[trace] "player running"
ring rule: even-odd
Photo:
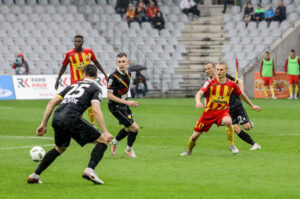
[[[219,126],[221,125],[225,125],[230,133],[233,135],[232,120],[229,114],[229,104],[230,94],[233,93],[241,98],[255,110],[260,112],[260,107],[253,104],[250,100],[239,88],[236,83],[226,78],[226,74],[228,71],[228,65],[224,62],[220,62],[216,67],[216,74],[217,76],[210,80],[206,81],[202,88],[197,93],[195,97],[196,105],[196,109],[204,107],[200,100],[203,95],[206,94],[206,99],[207,103],[203,113],[194,128],[194,131],[188,142],[188,148],[186,152],[181,153],[182,156],[191,155],[193,149],[196,144],[196,141],[201,134],[208,131],[213,123],[215,123]],[[231,150],[234,152],[237,150]]]
[[[102,91],[96,82],[97,74],[97,68],[93,65],[86,65],[84,69],[83,75],[85,79],[66,88],[49,102],[45,111],[42,122],[36,131],[37,135],[41,136],[46,133],[48,121],[55,107],[59,105],[54,114],[52,123],[55,133],[55,147],[47,153],[33,174],[28,177],[28,183],[43,183],[40,179],[40,174],[60,155],[66,150],[69,145],[72,137],[79,145],[83,146],[88,143],[92,143],[95,144],[88,166],[84,171],[82,177],[93,182],[95,184],[105,184],[102,180],[98,178],[94,171],[95,168],[102,158],[104,153],[113,137],[107,130],[100,106]],[[101,132],[81,117],[84,111],[91,106],[95,114],[96,120],[99,124],[103,132]]]
[[[75,48],[71,50],[66,53],[65,58],[62,63],[62,66],[58,75],[58,77],[55,84],[56,91],[59,85],[59,80],[66,70],[66,69],[69,63],[70,64],[71,84],[74,84],[78,82],[83,80],[83,70],[84,66],[90,64],[92,60],[93,62],[97,67],[104,75],[107,80],[107,76],[102,67],[96,58],[95,54],[94,53],[91,49],[83,48],[83,36],[78,34],[79,35],[75,35],[74,40],[74,44]],[[91,124],[94,124],[95,118],[95,117],[92,111],[92,107],[88,108],[88,113],[90,120]]]
[[[252,150],[261,149],[261,146],[254,141],[249,134],[242,130],[239,125],[241,125],[242,126],[244,130],[249,130],[253,127],[253,123],[250,121],[248,116],[239,97],[234,94],[231,94],[229,103],[230,111],[229,113],[232,119],[233,124],[235,133],[244,141],[252,146],[249,150]],[[213,63],[209,63],[205,65],[205,72],[209,79],[213,79],[215,76],[215,67]],[[243,84],[242,80],[235,78],[228,73],[227,72],[226,77],[233,81],[237,83],[238,86],[241,90],[243,93]]]
[[[138,133],[139,128],[137,124],[133,119],[131,111],[129,107],[137,107],[138,103],[134,101],[127,101],[128,93],[130,82],[130,75],[127,70],[129,62],[126,53],[118,53],[117,58],[116,65],[117,63],[117,69],[109,76],[107,86],[108,91],[107,96],[109,100],[108,107],[111,113],[118,119],[120,124],[124,126],[119,132],[117,136],[113,139],[112,144],[111,151],[112,155],[116,155],[116,149],[118,142],[127,136],[127,146],[124,152],[131,158],[136,158],[135,153],[132,147]]]

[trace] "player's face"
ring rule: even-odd
[[[117,61],[116,63],[118,67],[120,70],[120,71],[125,72],[126,72],[129,62],[126,56],[122,56],[124,57],[117,57]]]
[[[83,39],[81,38],[76,38],[75,37],[74,42],[75,49],[81,50],[82,48],[83,43]]]
[[[205,67],[205,71],[206,75],[210,78],[213,78],[215,75],[215,68],[210,64],[206,64]]]
[[[218,64],[216,67],[216,74],[218,77],[219,78],[224,78],[226,74],[228,71],[228,70],[225,65]]]
[[[290,52],[290,55],[293,59],[295,57],[295,53],[294,52]]]
[[[265,53],[265,59],[269,59],[270,57],[271,56],[267,53]]]

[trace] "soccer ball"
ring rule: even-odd
[[[31,158],[33,161],[38,162],[42,160],[45,155],[45,151],[42,147],[38,146],[33,147],[30,151],[30,154]]]

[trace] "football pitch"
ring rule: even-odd
[[[30,159],[29,152],[32,146],[40,145],[47,151],[53,148],[53,130],[49,121],[47,134],[43,137],[36,137],[35,130],[41,121],[48,100],[24,101],[0,101],[0,199],[6,199],[18,198],[23,199],[70,199],[93,198],[120,199],[130,198],[139,199],[189,199],[210,198],[233,199],[237,198],[282,199],[293,199],[300,198],[300,100],[252,100],[258,105],[262,107],[262,111],[258,113],[252,110],[245,104],[249,117],[255,123],[255,128],[250,131],[250,135],[263,147],[259,151],[249,151],[250,146],[235,136],[235,142],[240,151],[236,156],[229,151],[225,128],[213,126],[210,131],[200,137],[191,156],[182,157],[178,155],[186,149],[188,138],[192,134],[193,128],[203,109],[199,110],[195,109],[195,103],[193,97],[185,99],[138,99],[140,106],[133,110],[134,119],[140,125],[140,131],[134,147],[138,159],[130,159],[123,153],[126,143],[126,139],[122,140],[118,146],[116,158],[112,156],[109,147],[95,171],[106,184],[97,186],[81,178],[82,173],[88,163],[93,145],[87,145],[82,148],[73,140],[68,150],[53,163],[41,176],[43,184],[27,184],[27,178],[36,168],[38,164]],[[108,129],[115,137],[121,127],[108,110],[106,98],[101,105]]]

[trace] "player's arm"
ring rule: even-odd
[[[262,109],[258,106],[254,105],[245,93],[241,93],[240,98],[241,99],[246,102],[249,106],[251,106],[252,109],[258,111],[258,112]]]
[[[110,143],[111,140],[112,141],[113,136],[109,133],[106,127],[106,125],[104,119],[103,114],[100,107],[100,102],[95,100],[91,102],[92,106],[92,109],[95,115],[95,118],[97,122],[100,126],[100,129],[101,127],[103,133]]]
[[[58,95],[54,97],[54,98],[50,100],[46,108],[42,121],[40,125],[37,129],[36,131],[37,135],[41,136],[46,133],[47,128],[47,124],[50,117],[54,109],[57,105],[59,105],[62,100],[61,96]]]
[[[286,73],[288,72],[288,58],[287,57],[284,67],[285,74]]]
[[[243,81],[241,79],[237,79],[237,84],[241,91],[244,92],[244,88]]]
[[[57,90],[59,85],[59,81],[61,77],[64,73],[66,70],[67,66],[62,66],[59,73],[57,78],[56,81],[55,86],[55,90]]]
[[[109,91],[108,89],[107,94],[108,99],[113,101],[119,103],[127,105],[131,107],[136,107],[138,106],[138,102],[134,101],[130,101],[122,99],[114,95],[112,91],[110,89]]]
[[[96,66],[104,75],[106,80],[107,80],[107,75],[104,70],[100,63],[99,64],[98,60],[95,60],[93,61]]]
[[[201,104],[201,100],[200,100],[204,93],[202,90],[199,90],[195,96],[196,108],[198,109],[204,107],[202,103]]]
[[[259,73],[261,78],[262,78],[262,71],[263,65],[263,61],[261,61],[261,64]]]

